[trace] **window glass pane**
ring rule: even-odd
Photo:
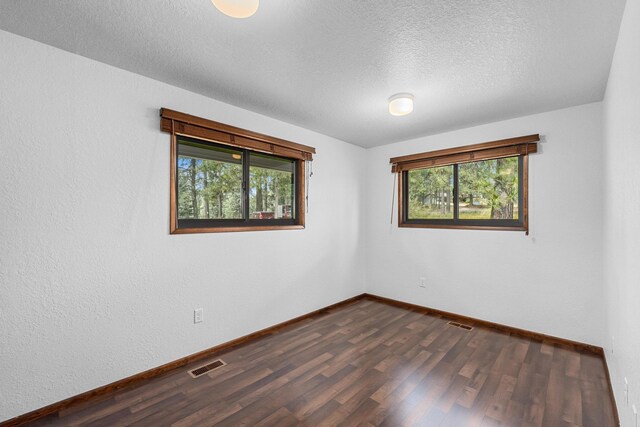
[[[294,185],[295,161],[265,154],[250,153],[250,182],[249,201],[250,219],[293,219],[295,214],[295,190]]]
[[[518,163],[518,156],[509,158],[497,159],[460,164],[458,168],[459,192],[459,219],[464,220],[518,219],[519,184]]]
[[[444,166],[431,168],[408,170],[408,219],[454,219],[453,191],[453,166]]]
[[[178,144],[177,174],[178,188],[178,219],[242,219],[242,151],[229,148],[220,147],[179,139]]]

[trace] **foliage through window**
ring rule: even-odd
[[[296,193],[297,179],[297,160],[217,144],[186,137],[179,136],[177,142],[177,182],[178,228],[266,225],[294,225],[297,215]]]
[[[308,184],[305,178],[306,163],[313,160],[316,148],[165,108],[160,108],[160,130],[171,134],[170,213],[170,234],[303,229],[305,225],[305,206]]]
[[[529,154],[537,152],[538,134],[515,138],[392,158],[393,172],[399,175],[399,226],[404,227],[497,229],[528,231],[527,181]]]
[[[520,210],[522,206],[520,199],[522,193],[519,164],[521,157],[504,158],[429,168],[413,169],[405,172],[407,209],[407,222],[442,224],[479,225],[522,226]]]
[[[295,202],[294,181],[295,173],[295,161],[259,153],[250,153],[250,186],[249,197],[250,219],[293,219],[295,215],[294,208]]]
[[[519,200],[520,191],[519,166],[520,157],[506,158],[466,163],[458,166],[459,188],[458,193],[459,219],[464,220],[516,220],[520,217],[519,210],[521,204]]]
[[[219,147],[181,138],[178,142],[178,161],[177,165],[178,189],[178,219],[242,219],[242,185],[243,181],[242,150]]]

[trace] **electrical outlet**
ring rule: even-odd
[[[203,322],[203,309],[201,308],[197,308],[199,309],[194,309],[194,324]]]
[[[424,277],[420,277],[419,281],[420,279],[419,287],[424,288],[426,288],[426,278]]]
[[[625,376],[624,379],[624,393],[625,403],[627,407],[629,404],[629,387],[628,380]]]

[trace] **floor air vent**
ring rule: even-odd
[[[226,363],[219,359],[202,366],[194,369],[187,372],[194,378],[197,378],[205,374],[222,366],[226,365]]]
[[[452,321],[449,321],[448,324],[459,328],[464,329],[469,331],[473,329],[474,328],[468,325],[467,325]]]

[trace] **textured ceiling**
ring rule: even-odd
[[[0,0],[0,28],[32,39],[260,113],[366,147],[370,147],[482,123],[601,100],[603,96],[625,0],[263,0],[256,15],[246,20],[236,20],[219,13],[208,0]],[[414,114],[395,118],[387,113],[387,98],[398,91],[415,94]]]

